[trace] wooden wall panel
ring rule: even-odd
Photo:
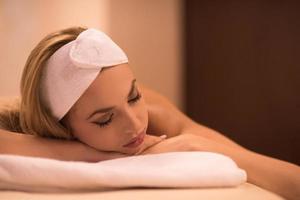
[[[221,132],[251,150],[295,163],[300,164],[300,21],[300,1],[280,1],[254,0],[250,1],[231,0],[227,1],[195,0],[186,0],[185,5],[186,45],[186,109],[188,114],[197,121]]]

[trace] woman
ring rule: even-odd
[[[64,160],[98,161],[133,155],[157,153],[176,151],[209,151],[221,153],[230,157],[242,168],[246,170],[248,175],[248,182],[255,184],[290,199],[295,199],[300,196],[300,168],[293,164],[256,153],[244,148],[217,132],[194,122],[182,113],[165,98],[141,85],[135,78],[130,69],[126,55],[112,40],[100,31],[75,27],[53,33],[44,38],[31,53],[24,68],[21,84],[21,97],[20,109],[3,112],[0,117],[2,125],[5,130],[0,130],[0,153],[46,157]],[[27,134],[17,134],[12,132],[25,133]]]

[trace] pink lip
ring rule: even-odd
[[[144,142],[144,137],[146,133],[145,132],[145,128],[141,133],[137,134],[139,135],[135,137],[130,140],[130,142],[122,146],[124,147],[131,148],[135,148],[142,144],[143,140]]]

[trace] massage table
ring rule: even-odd
[[[52,199],[59,200],[80,200],[84,199],[91,200],[133,200],[137,199],[142,200],[164,200],[168,199],[177,200],[198,200],[202,199],[213,200],[282,200],[284,199],[275,194],[249,183],[245,183],[239,186],[228,188],[218,188],[184,189],[148,189],[142,188],[124,189],[101,191],[82,192],[62,193],[33,193],[17,191],[0,191],[0,199],[7,200],[48,200]]]

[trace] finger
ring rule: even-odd
[[[145,139],[145,141],[143,147],[136,153],[134,154],[137,155],[149,148],[161,142],[167,138],[167,135],[156,136],[148,135],[147,135]]]
[[[157,144],[164,140],[166,137],[166,135],[159,136],[155,136],[149,135],[148,136],[147,140],[146,138],[145,141],[144,147],[145,147],[147,148]]]

